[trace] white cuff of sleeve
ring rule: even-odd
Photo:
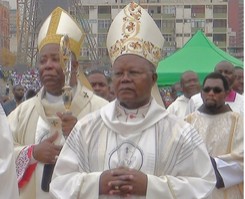
[[[221,176],[222,176],[225,187],[225,188],[229,188],[230,187],[238,184],[242,182],[243,182],[243,170],[239,165],[238,163],[234,162],[230,162],[228,163],[218,158],[215,158],[216,164],[217,164],[217,168]]]

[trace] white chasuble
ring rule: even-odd
[[[191,199],[208,198],[214,187],[216,181],[212,165],[203,141],[197,133],[188,123],[181,121],[169,114],[152,99],[146,114],[143,113],[142,117],[133,122],[133,113],[125,114],[130,117],[121,117],[116,107],[118,102],[114,101],[105,106],[100,110],[87,115],[83,119],[79,120],[66,141],[57,161],[50,187],[50,192],[54,198],[65,199],[120,199],[120,196],[103,195],[99,195],[99,188],[100,176],[103,171],[123,165],[145,172],[147,176],[147,191],[146,196],[140,196],[132,195],[129,199]]]

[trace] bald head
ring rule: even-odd
[[[182,91],[185,97],[190,98],[194,95],[200,92],[200,84],[198,76],[194,71],[185,71],[181,76],[180,84],[182,89]]]
[[[222,67],[231,68],[233,71],[234,69],[234,68],[233,64],[227,61],[222,61],[218,63],[217,63],[215,67],[215,70],[218,70],[216,69],[221,67],[222,69]]]
[[[217,63],[215,67],[214,72],[217,72],[223,75],[227,80],[230,87],[231,87],[234,82],[235,78],[234,68],[233,64],[227,61],[222,61],[218,63]]]

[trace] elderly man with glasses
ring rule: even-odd
[[[158,62],[161,57],[161,51],[164,39],[159,29],[149,14],[139,5],[133,2],[125,7],[114,19],[108,32],[107,45],[112,64],[112,82],[116,99],[103,107],[99,110],[78,121],[66,142],[58,158],[50,188],[52,196],[58,199],[76,198],[85,199],[118,199],[122,198],[139,199],[187,199],[208,198],[215,184],[215,177],[213,168],[208,154],[205,145],[195,129],[188,123],[177,119],[174,115],[168,114],[164,108],[157,103],[156,96],[152,94],[157,79],[156,68]]]

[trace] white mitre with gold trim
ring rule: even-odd
[[[61,45],[60,44],[60,43],[62,36],[67,35],[68,35],[69,39],[69,45],[70,49],[75,55],[77,59],[79,58],[80,54],[81,45],[82,45],[85,38],[85,34],[84,32],[78,23],[73,19],[71,15],[67,13],[63,8],[57,7],[51,13],[47,18],[42,25],[39,32],[38,39],[38,48],[39,52],[46,44],[52,44],[52,43]],[[82,71],[80,72],[79,73],[79,78],[83,85],[92,90],[92,88],[90,84]]]
[[[107,37],[107,47],[112,65],[119,56],[127,54],[134,54],[142,57],[146,59],[152,63],[156,68],[159,61],[163,58],[162,53],[162,49],[164,42],[164,38],[161,32],[156,24],[148,12],[139,5],[134,2],[131,2],[125,7],[120,11],[113,21],[110,27]],[[163,102],[160,94],[156,84],[155,84],[152,90],[152,94],[159,104],[163,106]]]
[[[78,59],[80,54],[80,49],[85,37],[85,33],[84,32],[75,20],[63,9],[57,6],[47,18],[40,29],[38,37],[38,46],[39,52],[42,48],[42,47],[46,45],[51,43],[60,44],[61,37],[65,35],[68,35],[70,40],[70,45],[71,51],[75,54]]]

